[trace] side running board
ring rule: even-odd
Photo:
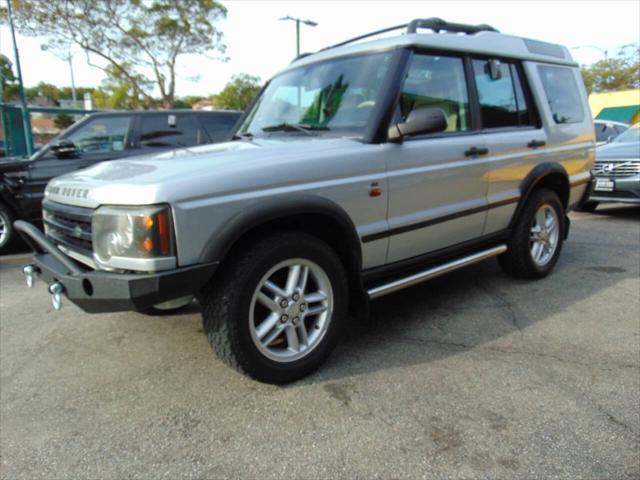
[[[507,249],[506,245],[502,244],[486,250],[467,256],[452,261],[406,277],[369,289],[367,292],[370,299],[375,299],[383,296],[428,280],[498,255],[504,253]]]

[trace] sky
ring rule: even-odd
[[[318,27],[301,26],[301,52],[314,51],[360,34],[398,24],[406,23],[415,18],[439,17],[457,23],[487,23],[504,33],[562,44],[570,48],[575,60],[582,64],[590,64],[604,57],[604,50],[613,57],[624,44],[640,45],[640,0],[608,1],[555,1],[551,0],[523,1],[510,0],[494,1],[479,0],[471,1],[346,1],[332,0],[312,1],[222,0],[228,11],[227,18],[217,24],[224,33],[229,61],[225,63],[204,56],[186,55],[178,58],[177,96],[210,95],[221,90],[233,74],[246,73],[259,76],[264,82],[287,65],[295,56],[295,23],[278,19],[288,15],[317,21]],[[61,86],[70,86],[69,64],[40,49],[45,39],[17,35],[25,86],[33,86],[42,81]],[[75,50],[73,60],[74,73],[77,86],[98,86],[104,77],[102,70],[88,65],[83,51]],[[0,27],[0,51],[13,60],[13,49],[8,27]]]

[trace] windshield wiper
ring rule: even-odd
[[[265,132],[288,131],[299,131],[304,133],[308,135],[313,135],[312,131],[322,130],[323,131],[327,131],[330,129],[328,127],[312,125],[308,124],[294,124],[285,122],[278,124],[264,127],[261,129]]]
[[[234,134],[231,139],[232,140],[240,140],[244,138],[248,138],[249,139],[253,138],[253,134],[249,132],[243,132],[245,133],[238,134]]]

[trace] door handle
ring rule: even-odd
[[[542,140],[531,140],[527,145],[528,148],[535,148],[542,147],[546,145],[546,142]]]
[[[474,156],[485,155],[489,153],[489,149],[484,147],[480,148],[474,146],[464,152],[465,156],[470,157]]]

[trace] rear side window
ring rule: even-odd
[[[517,67],[514,63],[492,61],[496,70],[492,79],[490,60],[473,60],[473,71],[478,94],[483,128],[493,128],[527,126],[533,125],[530,109],[526,101]]]
[[[157,114],[147,115],[142,115],[141,122],[141,130],[140,143],[143,148],[176,148],[197,145],[203,142],[203,135],[193,115],[175,114]]]
[[[448,125],[445,132],[456,132],[470,130],[469,111],[469,102],[465,77],[463,60],[457,57],[439,56],[420,54],[415,54],[412,59],[400,97],[400,115],[404,121],[413,109],[424,107],[442,108],[446,116]]]
[[[235,114],[221,113],[219,114],[204,114],[199,117],[200,121],[208,135],[210,140],[214,143],[223,141],[228,139],[234,126],[238,120],[239,116]]]
[[[570,68],[554,66],[539,65],[538,69],[540,77],[554,121],[558,124],[573,123],[578,123],[584,120],[584,112],[577,83],[574,73]]]

